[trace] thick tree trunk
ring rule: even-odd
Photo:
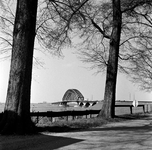
[[[112,0],[113,10],[113,28],[110,40],[109,58],[108,63],[107,70],[105,90],[104,99],[103,105],[101,110],[99,114],[100,117],[109,118],[113,118],[115,115],[115,99],[116,87],[117,75],[118,65],[119,47],[121,31],[121,27],[122,17],[121,11],[120,0]]]
[[[34,44],[35,34],[36,22],[37,6],[38,0],[18,0],[17,5],[15,21],[13,36],[13,43],[12,52],[11,63],[9,81],[8,89],[7,93],[7,97],[5,105],[3,118],[0,124],[0,130],[1,134],[25,134],[33,132],[33,125],[30,118],[30,98],[31,84],[32,72],[33,54]]]

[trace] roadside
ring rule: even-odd
[[[62,147],[57,150],[73,150],[78,149],[82,150],[87,149],[87,150],[91,149],[96,150],[143,150],[151,150],[152,148],[152,124],[151,126],[152,118],[152,114],[147,114],[147,116],[146,117],[142,116],[138,119],[129,119],[124,121],[106,124],[101,127],[98,127],[90,129],[83,131],[74,132],[62,133],[50,133],[46,135],[48,135],[64,137],[68,138],[72,138],[82,140],[82,141],[63,147]]]
[[[28,136],[0,136],[0,150],[55,150],[53,149],[60,150],[75,150],[77,149],[82,150],[87,149],[87,150],[91,149],[96,150],[145,150],[151,150],[152,148],[152,124],[151,126],[152,118],[152,114],[147,114],[145,115],[147,116],[139,114],[141,115],[133,115],[126,116],[125,120],[122,115],[122,120],[119,120],[105,124],[99,127],[88,128],[81,130],[68,130],[64,132],[41,132],[41,134],[34,135]]]

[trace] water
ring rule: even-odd
[[[66,107],[62,106],[54,105],[50,103],[32,103],[31,106],[31,112],[39,112],[54,111],[61,111],[72,110],[70,111],[75,110],[91,110],[89,109],[96,110],[100,110],[102,107],[102,102],[100,102],[95,105],[91,107],[86,108],[80,107]],[[130,108],[128,107],[116,107],[115,110],[116,115],[129,114],[130,114]],[[136,107],[134,108],[133,106],[133,113],[136,113],[143,112],[143,108],[141,107]],[[3,112],[4,110],[5,103],[4,105],[4,103],[0,103],[0,112]],[[123,104],[130,104],[133,102],[118,102],[120,105],[120,103]],[[151,108],[150,105],[148,106],[150,111]]]

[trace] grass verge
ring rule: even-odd
[[[114,117],[116,118],[105,119],[96,117],[94,118],[83,119],[79,119],[68,121],[62,120],[54,122],[50,122],[48,118],[47,120],[47,117],[42,119],[40,123],[37,124],[38,131],[41,132],[70,132],[92,128],[101,126],[106,124],[109,123],[119,122],[124,121],[130,119],[130,120],[135,119],[140,119],[144,117],[147,117],[147,114],[139,113],[135,114],[129,114],[118,116]]]

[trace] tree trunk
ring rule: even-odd
[[[9,80],[7,95],[6,101],[5,105],[3,118],[0,124],[0,130],[1,134],[25,134],[32,133],[34,128],[34,126],[32,123],[30,116],[30,94],[31,88],[32,72],[33,56],[34,44],[35,34],[36,22],[37,6],[38,0],[18,0],[17,3],[16,13],[15,20],[13,35],[13,42],[12,53]]]
[[[104,100],[102,108],[99,114],[99,117],[109,118],[113,118],[115,115],[115,102],[116,84],[117,79],[118,61],[119,51],[119,47],[121,32],[121,28],[122,16],[121,11],[120,0],[112,0],[113,10],[113,27],[110,39],[109,59],[108,62],[107,68],[106,83],[104,98]]]

